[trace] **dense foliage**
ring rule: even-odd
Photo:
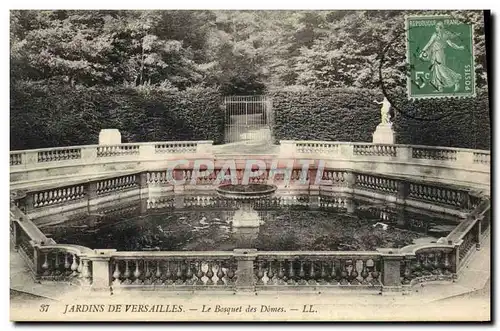
[[[372,141],[372,134],[380,121],[380,107],[373,100],[381,101],[383,94],[365,89],[293,89],[272,93],[274,117],[274,125],[273,130],[276,140],[318,140],[341,141]],[[414,102],[407,101],[406,95],[391,95],[396,114],[394,121],[395,130],[398,135],[398,142],[404,144],[437,145],[470,148],[489,149],[490,141],[488,95],[483,91],[474,99],[425,100]],[[414,115],[425,120],[410,118]]]
[[[277,116],[277,137],[336,137],[351,140],[368,140],[377,118],[362,113],[365,108],[375,115],[377,107],[372,104],[373,96],[381,91],[381,77],[385,88],[398,94],[403,93],[406,79],[404,15],[423,13],[415,11],[258,11],[64,10],[13,10],[10,17],[11,109],[12,147],[24,148],[94,142],[97,130],[119,122],[118,127],[123,128],[126,139],[149,139],[207,137],[208,133],[199,133],[199,122],[208,121],[206,128],[220,125],[218,115],[213,119],[208,116],[215,108],[215,99],[222,95],[274,94],[278,113],[296,106],[285,106],[281,95],[290,95],[294,103],[313,106],[309,113],[303,108],[302,112],[311,122],[298,118],[293,120],[299,127],[290,133],[284,134],[291,126]],[[425,14],[450,14],[458,19],[474,23],[474,44],[478,90],[486,89],[485,30],[481,11],[426,11]],[[441,136],[452,131],[433,131],[438,127],[421,120],[409,121],[400,126],[417,125],[402,132],[405,142],[427,141],[442,144],[455,143],[453,136]],[[452,120],[448,125],[474,122],[473,128],[483,134],[489,129],[485,108],[478,108],[479,113],[459,112],[463,122]],[[350,92],[354,100],[342,96],[337,100],[318,90],[331,88],[367,89],[375,92]],[[462,136],[458,145],[473,146],[466,139],[476,139],[478,146],[485,143],[482,136],[466,137],[472,128],[467,126],[454,129]],[[300,99],[286,92],[289,87],[310,89],[318,92]],[[485,104],[486,94],[482,92],[483,97],[477,101],[454,102],[449,104],[465,109]],[[184,126],[165,129],[173,119],[151,109],[167,109],[175,119],[184,121]],[[199,111],[190,115],[174,114],[174,110],[187,108],[183,103],[188,103]],[[431,113],[455,109],[439,103]],[[420,131],[437,138],[416,137],[420,126],[428,128]],[[198,100],[183,100],[184,95],[204,95]],[[305,128],[306,123],[319,123],[324,129]],[[311,101],[319,95],[326,95],[324,102]],[[213,133],[216,141],[221,140],[219,128]],[[110,115],[115,122],[108,119],[108,111],[119,108]],[[327,104],[327,113],[320,110]],[[342,107],[333,111],[334,104]]]
[[[11,11],[11,61],[13,78],[34,80],[53,79],[89,86],[98,85],[171,85],[181,88],[197,84],[218,85],[225,94],[251,94],[263,92],[265,88],[295,85],[315,87],[351,87],[370,88],[377,87],[380,55],[384,54],[384,72],[387,80],[404,87],[405,60],[404,16],[418,11],[143,11],[114,11],[59,10],[55,11]],[[426,11],[425,14],[448,14],[475,24],[475,49],[479,87],[485,86],[485,43],[482,11]]]
[[[218,91],[211,88],[191,88],[181,91],[166,89],[143,89],[124,87],[114,87],[102,88],[32,83],[17,83],[11,87],[11,149],[19,149],[94,144],[98,141],[98,135],[101,128],[106,127],[118,128],[122,135],[122,142],[164,141],[179,140],[213,140],[217,143],[223,141],[224,125],[224,115],[220,106],[222,97]]]

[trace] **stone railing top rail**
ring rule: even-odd
[[[488,199],[487,201],[488,203],[484,205],[481,203],[471,214],[472,218],[463,221],[459,224],[450,232],[446,238],[449,241],[454,242],[458,242],[464,238],[464,237],[475,224],[483,218],[485,213],[490,212],[491,206]]]
[[[265,256],[273,257],[277,257],[288,258],[292,259],[296,257],[316,257],[329,256],[346,257],[346,258],[354,256],[361,257],[375,257],[380,255],[381,253],[377,251],[258,251],[257,254],[261,257],[267,257]]]
[[[110,252],[111,255],[116,258],[126,259],[147,258],[155,259],[156,258],[164,258],[168,257],[175,258],[194,258],[198,257],[203,258],[221,258],[234,256],[232,251],[129,251],[116,251],[114,252]]]
[[[50,239],[45,236],[45,235],[19,208],[15,205],[11,203],[10,210],[10,217],[12,220],[16,220],[19,225],[23,230],[33,241],[38,242],[46,242]]]
[[[303,144],[326,144],[330,145],[334,144],[343,145],[362,145],[385,146],[390,146],[404,148],[419,148],[426,149],[445,150],[454,151],[475,152],[487,154],[490,154],[490,150],[472,149],[455,147],[437,146],[420,145],[402,144],[380,144],[368,142],[354,142],[332,141],[325,141],[303,140],[280,140],[280,144],[286,143],[287,144],[294,144],[298,143]]]
[[[42,251],[47,250],[56,250],[67,251],[67,252],[75,254],[79,256],[84,254],[86,255],[90,255],[94,253],[94,250],[84,246],[68,244],[60,244],[42,245],[38,245],[38,244],[34,246],[36,247]]]
[[[486,154],[490,154],[491,150],[472,149],[453,147],[420,145],[398,144],[376,144],[369,142],[354,142],[332,141],[297,140],[281,140],[279,144],[313,144],[336,145],[360,145],[367,146],[365,145],[382,146],[390,146],[404,148],[418,148],[427,149],[444,150],[455,151],[474,152]],[[9,153],[14,154],[26,152],[41,152],[62,150],[75,149],[82,149],[112,146],[146,146],[151,145],[172,144],[176,145],[189,144],[213,144],[213,141],[209,140],[205,140],[201,141],[164,141],[148,142],[126,143],[106,145],[76,145],[70,146],[20,150],[13,150]]]
[[[418,253],[420,251],[424,251],[428,249],[432,249],[433,250],[437,249],[450,250],[454,248],[453,242],[452,244],[441,243],[443,244],[437,243],[432,243],[430,244],[421,244],[409,245],[399,249],[399,253],[401,254],[408,255],[414,255]]]
[[[204,140],[202,141],[166,141],[148,142],[126,143],[103,145],[94,144],[96,145],[76,145],[72,146],[44,148],[36,149],[18,150],[14,150],[10,151],[11,154],[15,154],[29,152],[31,153],[36,152],[42,152],[62,150],[75,149],[86,149],[103,147],[122,146],[126,147],[127,146],[147,146],[151,145],[172,144],[176,145],[189,144],[213,144],[213,141],[209,140]]]
[[[136,259],[141,258],[149,259],[172,258],[186,259],[187,258],[225,258],[235,256],[244,256],[292,259],[308,257],[311,258],[331,257],[331,256],[347,258],[357,257],[372,258],[376,258],[381,255],[392,254],[397,255],[400,249],[390,249],[391,253],[376,251],[261,251],[254,249],[236,249],[232,251],[122,251],[108,252],[112,257],[122,259]]]

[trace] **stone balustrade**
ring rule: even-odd
[[[415,159],[441,160],[448,161],[456,161],[458,153],[456,149],[442,148],[420,147],[412,147],[412,158]]]
[[[386,156],[397,157],[397,147],[394,145],[371,144],[370,144],[354,144],[353,147],[353,155],[372,156]]]
[[[165,143],[155,143],[155,153],[161,154],[168,153],[196,153],[197,151],[197,142],[169,142]]]
[[[270,160],[304,160],[323,161],[327,169],[340,168],[352,171],[368,171],[381,174],[415,178],[442,183],[453,183],[482,190],[489,189],[490,173],[490,151],[442,147],[339,142],[303,141],[281,141],[278,155],[270,156]],[[19,189],[80,178],[91,178],[127,172],[158,169],[165,166],[165,160],[193,160],[200,159],[214,161],[216,165],[225,160],[217,155],[217,147],[212,145],[212,141],[199,141],[181,142],[160,142],[106,145],[79,146],[19,151],[12,151],[10,155],[10,170],[11,188]],[[217,177],[215,172],[202,181],[210,182]],[[189,180],[190,172],[182,174],[171,174],[175,176],[182,176]],[[181,163],[173,172],[185,170]],[[262,182],[262,178],[251,178],[251,182]],[[165,180],[166,177],[155,177],[151,180]],[[250,156],[241,156],[248,160]]]
[[[64,281],[96,290],[149,289],[194,290],[198,289],[253,290],[283,289],[301,287],[324,289],[344,287],[383,290],[396,290],[421,282],[453,279],[475,249],[479,249],[481,240],[490,224],[490,204],[488,199],[484,198],[473,211],[446,238],[442,238],[435,244],[410,245],[399,249],[381,249],[366,252],[336,251],[300,251],[286,252],[258,251],[254,249],[237,249],[230,252],[118,252],[113,249],[92,249],[74,245],[61,245],[46,237],[35,225],[15,204],[11,203],[11,239],[27,263],[35,278],[41,281]],[[192,197],[191,201],[184,201],[184,208],[192,208],[196,205],[206,206],[216,203],[217,199],[206,197]],[[325,203],[337,203],[337,208],[347,204],[346,198],[336,198],[332,200],[324,199]],[[291,197],[290,203],[301,203],[297,197]],[[170,203],[175,204],[175,197]]]
[[[400,263],[400,277],[402,285],[414,285],[415,283],[433,280],[448,280],[453,279],[456,275],[456,265],[457,261],[455,259],[456,255],[453,247],[446,246],[442,247],[437,246],[433,247],[422,248],[418,250],[413,254],[405,256]]]
[[[36,267],[36,278],[41,281],[60,281],[72,283],[78,285],[90,285],[92,282],[92,261],[86,256],[85,252],[90,253],[93,251],[88,248],[74,245],[36,245],[35,248],[37,256]]]
[[[336,146],[335,150],[328,154],[317,155],[313,152],[307,152],[327,142],[308,142],[309,149],[303,149],[303,142],[297,141],[281,141],[279,157],[283,159],[287,158],[304,159],[321,159],[325,161],[326,166],[332,165],[353,171],[368,171],[385,175],[392,175],[450,184],[456,184],[481,190],[488,190],[490,181],[490,151],[458,148],[394,144],[390,145],[365,143],[337,142],[328,142]]]
[[[389,178],[385,178],[381,176],[375,176],[367,174],[356,174],[355,181],[355,187],[370,190],[374,190],[380,192],[384,192],[388,193],[397,194],[399,187],[399,181]]]
[[[311,154],[309,153],[322,154],[338,154],[339,150],[339,144],[332,142],[328,142],[306,141],[300,141],[295,143],[296,152],[300,153]]]
[[[283,196],[275,197],[280,203],[295,204],[302,191],[310,195],[317,191],[317,202],[308,196],[309,202],[318,207],[334,206],[341,209],[352,209],[353,195],[408,205],[416,208],[453,214],[461,217],[478,206],[483,197],[478,196],[475,192],[461,186],[429,183],[393,176],[333,169],[309,170],[306,174],[306,182],[302,181],[303,169],[292,169],[290,173],[289,181],[284,182],[283,174],[279,176],[265,170],[259,177],[251,178],[250,183],[275,184]],[[103,179],[93,179],[77,181],[70,185],[57,186],[50,188],[24,190],[14,199],[18,207],[32,217],[38,218],[99,204],[105,202],[157,192],[200,192],[214,190],[219,184],[230,183],[230,179],[220,180],[219,176],[221,169],[216,168],[212,174],[192,181],[194,170],[187,168],[170,173],[166,170],[136,172],[125,175],[108,177]],[[216,206],[222,202],[213,197],[200,197],[194,202],[184,201],[185,205],[199,206],[203,208],[208,207],[208,201]],[[237,169],[235,176],[237,183],[242,183],[244,177],[241,169]],[[316,176],[320,177],[316,185],[312,186]],[[159,201],[152,205],[162,205],[166,203]],[[268,203],[274,199],[269,199],[262,203]]]
[[[255,285],[261,289],[292,286],[309,286],[313,287],[324,286],[356,286],[381,287],[382,255],[370,252],[258,252],[254,265],[256,280]]]
[[[32,205],[28,206],[28,211],[32,207],[36,208],[40,207],[51,206],[76,200],[81,199],[85,197],[85,189],[84,185],[79,185],[67,186],[59,188],[50,189],[37,192],[33,194]]]
[[[15,151],[10,152],[10,166],[22,166],[26,169],[32,168],[36,168],[38,163],[58,162],[72,160],[81,160],[75,163],[83,163],[100,159],[108,162],[107,158],[133,155],[138,156],[142,160],[151,157],[151,154],[190,154],[202,152],[205,153],[210,153],[212,141],[193,141],[189,142],[179,141],[171,142],[131,143],[126,143],[111,145],[91,145],[51,148]]]
[[[453,189],[432,185],[426,184],[416,183],[414,184],[410,184],[409,187],[408,197],[414,199],[426,201],[433,203],[448,205],[448,206],[465,207],[469,205],[469,200],[468,191],[464,189]]]
[[[95,182],[97,183],[96,191],[97,195],[102,195],[108,193],[113,193],[124,190],[137,187],[139,186],[139,177],[136,173],[132,175],[122,176],[110,179],[103,180]]]
[[[57,149],[42,151],[38,151],[38,163],[46,162],[65,161],[63,160],[81,159],[81,149],[75,148],[61,148]]]
[[[490,165],[490,153],[488,152],[474,152],[473,155],[474,155],[474,159],[473,162],[487,165]]]
[[[112,287],[116,289],[131,287],[175,289],[205,287],[214,287],[226,290],[234,289],[237,278],[238,265],[232,253],[219,252],[114,252],[110,257],[110,263],[112,267]]]
[[[106,157],[120,156],[129,155],[140,155],[140,145],[136,144],[121,144],[117,145],[113,145],[97,146],[97,158]]]

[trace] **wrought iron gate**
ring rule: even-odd
[[[225,118],[225,142],[228,143],[242,141],[254,141],[271,142],[272,105],[271,100],[264,96],[227,96],[224,98]]]

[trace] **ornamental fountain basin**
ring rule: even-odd
[[[408,209],[378,201],[368,201],[338,196],[300,194],[291,196],[278,193],[271,187],[266,187],[267,197],[257,199],[225,196],[219,189],[202,195],[196,194],[161,193],[124,204],[117,203],[104,209],[70,215],[62,223],[40,226],[41,230],[60,244],[76,244],[95,249],[116,249],[120,251],[230,251],[241,248],[254,248],[262,251],[366,251],[378,248],[398,248],[417,243],[431,243],[448,234],[462,220],[454,216]],[[246,213],[245,221],[238,223]]]

